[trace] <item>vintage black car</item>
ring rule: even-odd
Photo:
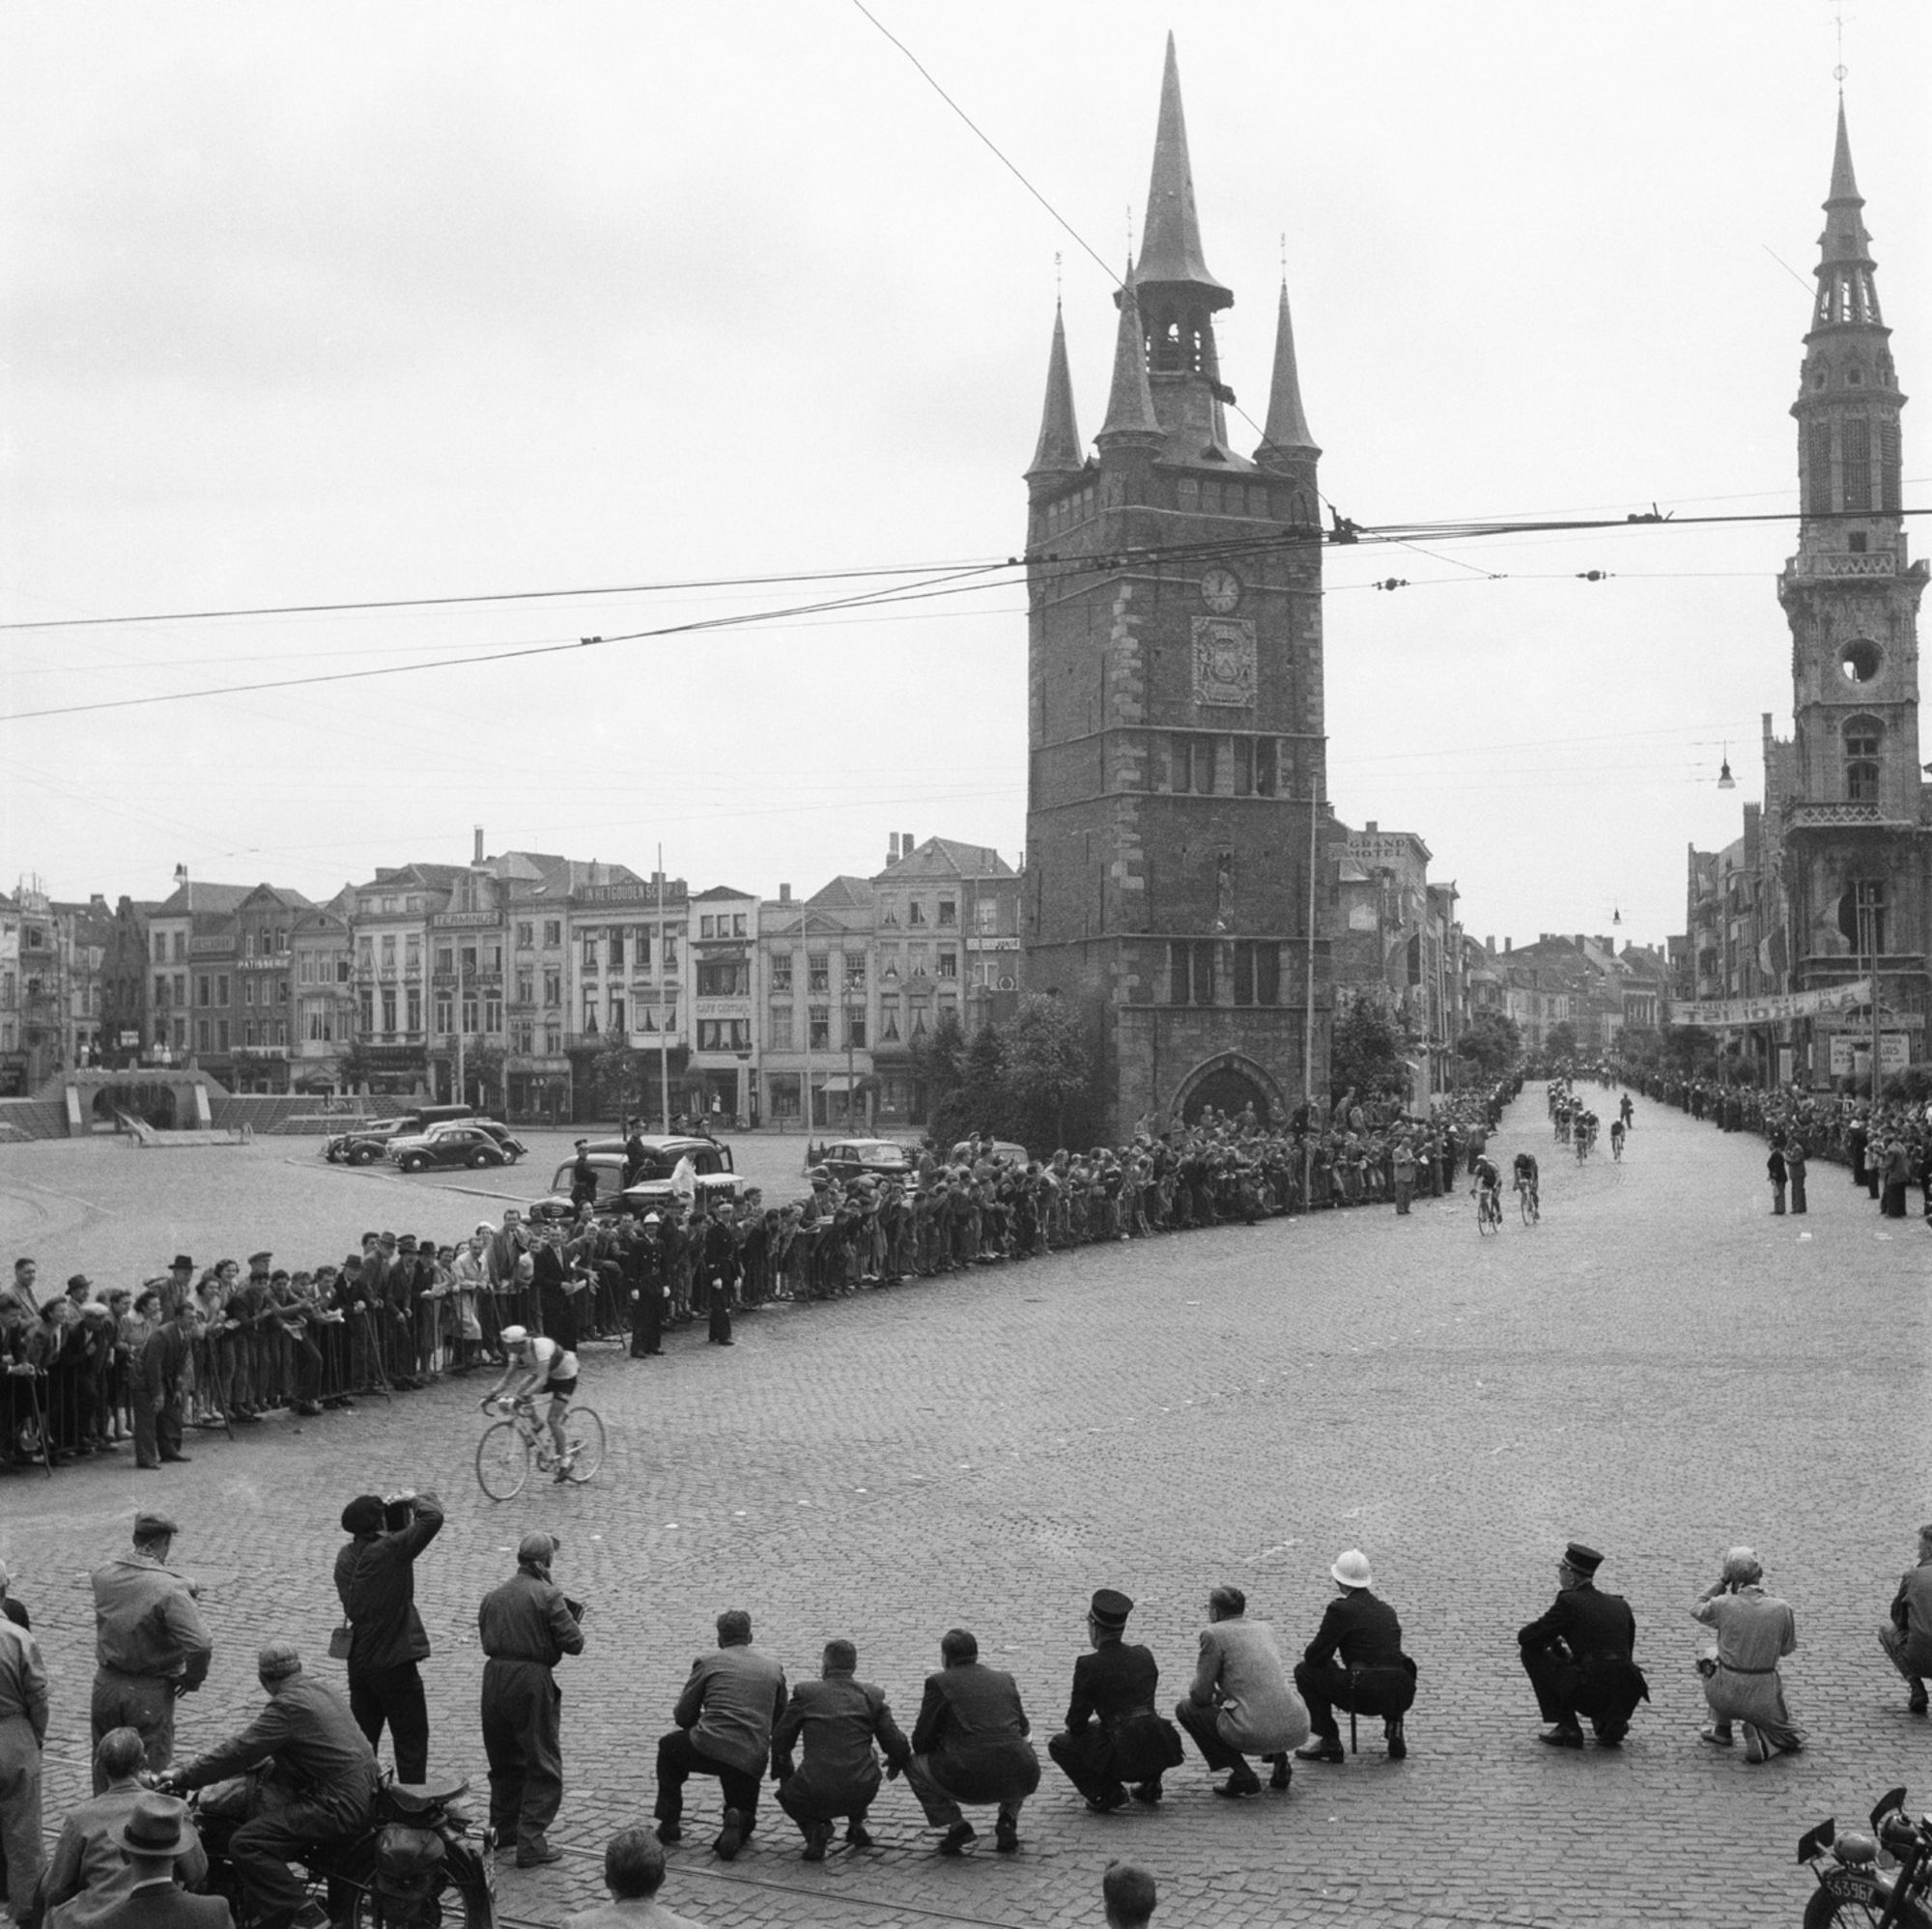
[[[916,1177],[916,1163],[905,1148],[894,1142],[876,1139],[860,1139],[832,1143],[824,1147],[818,1162],[841,1184],[863,1176],[911,1184]]]
[[[404,1172],[416,1172],[434,1168],[465,1167],[478,1169],[515,1164],[527,1149],[503,1126],[492,1121],[476,1119],[434,1124],[422,1133],[396,1137],[389,1144],[386,1156]]]
[[[330,1162],[369,1165],[385,1156],[390,1142],[400,1136],[420,1133],[436,1122],[470,1119],[474,1109],[465,1103],[415,1107],[392,1118],[372,1121],[327,1139],[322,1152]]]
[[[595,1212],[638,1216],[662,1207],[672,1196],[671,1178],[681,1159],[689,1157],[696,1178],[696,1198],[705,1206],[721,1196],[735,1203],[744,1197],[745,1183],[734,1171],[729,1148],[706,1137],[650,1136],[642,1139],[646,1163],[634,1185],[623,1187],[624,1140],[606,1138],[590,1141],[586,1150],[599,1184]],[[559,1164],[553,1180],[553,1195],[533,1204],[528,1216],[537,1220],[570,1219],[575,1213],[570,1200],[575,1158]]]

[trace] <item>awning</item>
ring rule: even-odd
[[[865,1075],[835,1074],[826,1076],[812,1089],[823,1092],[842,1093],[858,1090]]]

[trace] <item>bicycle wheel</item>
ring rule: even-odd
[[[1518,1187],[1520,1213],[1522,1223],[1526,1226],[1533,1224],[1535,1220],[1535,1210],[1527,1185]]]
[[[494,1501],[509,1500],[523,1489],[529,1475],[529,1454],[527,1442],[513,1420],[501,1419],[486,1429],[479,1441],[474,1461],[480,1488]]]
[[[593,1479],[605,1459],[606,1441],[603,1421],[594,1410],[573,1404],[566,1413],[564,1424],[567,1474],[569,1481],[581,1484]]]
[[[1488,1236],[1494,1229],[1488,1195],[1479,1190],[1476,1203],[1479,1235]]]

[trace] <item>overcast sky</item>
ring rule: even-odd
[[[1082,431],[1099,428],[1114,334],[1110,274],[1143,217],[1166,29],[1175,26],[1208,264],[1237,298],[1219,326],[1224,375],[1260,421],[1284,253],[1323,494],[1360,525],[1673,508],[1682,516],[1786,512],[1796,504],[1793,400],[1831,160],[1836,52],[1828,0],[1630,5],[1204,3],[870,4],[1079,239],[1066,232],[851,0],[537,5],[12,4],[0,11],[0,272],[6,294],[0,621],[569,590],[528,601],[6,631],[0,660],[0,886],[36,873],[56,895],[165,896],[174,872],[327,893],[384,865],[522,846],[611,860],[768,894],[880,866],[893,830],[1021,849],[1025,829],[1025,613],[1011,575],[937,599],[466,666],[448,660],[807,604],[898,580],[736,584],[764,576],[1004,560],[1020,549],[1059,269]],[[1585,929],[1655,941],[1683,924],[1685,845],[1727,842],[1760,783],[1759,715],[1789,733],[1789,637],[1773,586],[1792,522],[1326,552],[1329,780],[1342,816],[1420,833],[1478,937]],[[1932,391],[1932,11],[1919,0],[1850,0],[1844,30],[1852,141],[1903,386]],[[1932,501],[1932,411],[1906,412],[1907,505]],[[232,687],[423,662],[441,668],[277,692]],[[37,718],[24,713],[212,689],[189,699]],[[1726,743],[1739,790],[1714,788]]]

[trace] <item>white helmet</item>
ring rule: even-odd
[[[528,1338],[527,1330],[520,1325],[509,1325],[500,1329],[499,1340],[503,1346],[512,1347],[523,1345]]]

